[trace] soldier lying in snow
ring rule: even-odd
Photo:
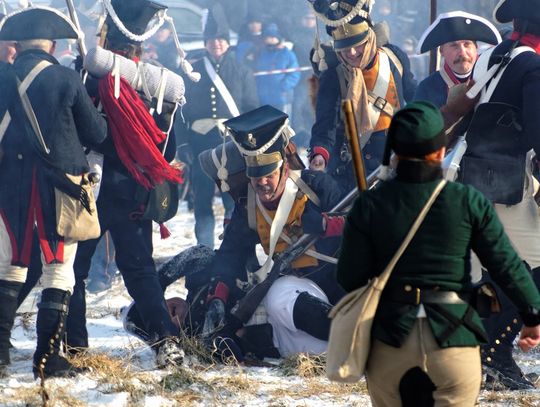
[[[193,247],[178,255],[160,270],[160,281],[164,289],[182,276],[186,276],[187,298],[189,313],[176,303],[171,305],[173,314],[179,314],[185,332],[191,335],[200,335],[213,341],[213,346],[225,350],[225,355],[232,353],[241,362],[247,352],[260,357],[282,357],[299,352],[321,353],[326,350],[330,321],[326,316],[332,305],[344,295],[334,278],[335,261],[330,256],[335,255],[339,245],[343,222],[343,217],[325,213],[341,199],[340,190],[330,177],[321,172],[295,170],[297,163],[287,157],[286,151],[291,133],[287,115],[269,106],[265,106],[225,122],[246,163],[245,173],[250,183],[243,183],[243,193],[235,192],[237,203],[230,223],[226,228],[222,245],[216,252],[202,246]],[[254,279],[263,280],[271,264],[267,261],[261,270],[253,273],[259,266],[255,252],[256,245],[261,244],[268,258],[284,250],[305,233],[322,235],[322,239],[292,263],[286,276],[280,277],[271,287],[254,317],[243,327],[231,323],[231,309],[245,294]],[[128,309],[126,313],[126,329],[145,338],[136,313]]]

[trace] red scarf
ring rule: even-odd
[[[118,100],[114,96],[114,79],[110,73],[99,81],[99,95],[105,112],[109,118],[108,122],[115,147],[121,161],[138,183],[148,189],[167,180],[178,183],[182,183],[181,171],[171,166],[164,158],[157,146],[166,139],[166,134],[160,130],[137,93],[124,78],[120,78],[120,96]]]
[[[461,83],[463,82],[458,78],[456,76],[450,67],[447,62],[445,62],[443,68],[448,75],[452,82],[457,85]]]
[[[520,35],[518,32],[514,31],[511,36],[511,40],[515,40],[514,41],[519,39],[519,42],[523,45],[528,46],[532,48],[536,51],[537,54],[540,54],[540,37],[532,34],[528,33],[520,37]]]

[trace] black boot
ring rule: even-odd
[[[500,303],[502,311],[482,320],[489,336],[490,343],[481,347],[482,362],[484,371],[486,374],[485,388],[496,390],[526,390],[535,388],[533,384],[528,380],[514,360],[512,354],[513,344],[522,327],[522,322],[517,309],[505,294],[495,285]]]
[[[327,317],[332,307],[330,304],[306,292],[302,292],[296,299],[293,309],[293,320],[296,328],[302,330],[320,340],[327,341],[329,337],[330,327],[330,319]]]
[[[69,311],[66,320],[66,333],[65,340],[66,350],[71,356],[84,352],[88,349],[88,333],[86,325],[86,286],[83,279],[77,279],[69,303]]]
[[[7,367],[10,363],[10,357],[9,350],[11,346],[10,339],[11,332],[13,325],[17,308],[17,298],[22,285],[22,283],[0,280],[0,378],[7,377]]]
[[[34,356],[33,370],[35,378],[39,377],[43,379],[50,377],[72,377],[84,371],[84,369],[74,367],[67,359],[60,355],[60,345],[65,332],[65,324],[70,296],[69,292],[53,288],[43,289],[41,301],[38,305],[39,310],[37,317],[37,347]]]
[[[513,358],[512,353],[512,346],[500,344],[495,348],[482,347],[482,356],[483,368],[486,374],[485,388],[489,390],[530,390],[536,388],[523,373]]]

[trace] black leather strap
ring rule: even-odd
[[[67,313],[68,311],[68,305],[66,304],[54,302],[44,302],[43,301],[37,304],[38,308],[39,309],[48,309],[55,310],[60,312]]]
[[[403,303],[417,305],[422,303],[429,304],[469,304],[470,295],[456,292],[454,291],[444,291],[424,289],[413,287],[408,285],[398,288],[385,289],[382,297],[386,300]]]

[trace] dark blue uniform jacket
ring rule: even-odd
[[[414,96],[414,101],[428,101],[434,104],[439,108],[443,106],[446,102],[448,95],[448,87],[439,72],[435,72],[429,76],[419,83]]]

